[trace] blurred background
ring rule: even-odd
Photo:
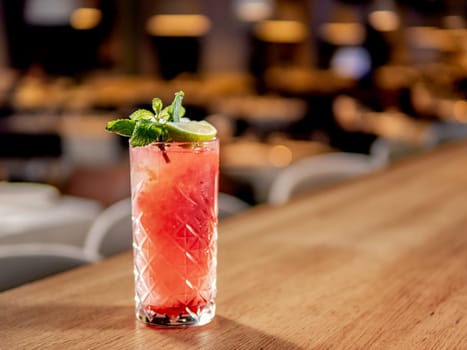
[[[135,108],[148,107],[153,97],[160,97],[168,105],[177,91],[184,90],[188,117],[195,120],[206,118],[218,128],[221,147],[219,212],[220,220],[264,203],[278,205],[307,190],[329,186],[345,179],[376,170],[467,137],[467,1],[455,0],[43,0],[0,0],[0,258],[13,259],[13,264],[0,266],[4,278],[9,271],[12,279],[0,284],[0,290],[84,263],[98,260],[131,248],[130,183],[128,140],[104,131],[108,120],[127,117]],[[38,259],[21,264],[15,258],[32,255]]]
[[[178,0],[0,0],[0,180],[51,185],[61,195],[88,200],[100,210],[128,197],[130,192],[127,140],[104,132],[105,121],[128,116],[134,108],[145,107],[157,95],[169,104],[175,91],[184,90],[188,114],[193,120],[206,118],[218,128],[222,145],[220,190],[250,206],[268,202],[273,184],[279,174],[301,160],[336,153],[367,156],[372,165],[384,166],[409,156],[467,137],[467,35],[466,20],[467,2],[456,0]]]

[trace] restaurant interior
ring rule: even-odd
[[[412,157],[467,138],[467,2],[454,0],[107,0],[0,0],[0,254],[11,255],[17,245],[47,245],[50,252],[75,256],[73,262],[42,267],[42,275],[54,273],[87,261],[94,262],[131,249],[130,171],[128,140],[104,130],[108,120],[127,117],[134,109],[149,107],[154,96],[170,104],[176,91],[183,91],[187,116],[194,120],[206,119],[217,128],[220,143],[219,218],[221,222],[259,207],[280,205],[308,191],[318,191],[401,162],[409,162]],[[4,290],[38,277],[15,274],[0,287]]]

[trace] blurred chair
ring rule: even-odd
[[[219,220],[235,215],[251,208],[250,205],[239,198],[235,196],[221,192],[218,196],[218,214]]]
[[[132,249],[131,198],[126,198],[113,204],[100,213],[93,223],[87,235],[84,245],[85,254],[92,259],[98,260]]]
[[[93,262],[93,261],[85,256],[82,250],[78,248],[60,244],[24,244],[0,245],[0,292],[26,283]]]
[[[113,204],[100,213],[89,230],[84,245],[84,252],[89,259],[98,260],[132,249],[132,245],[131,198],[126,198]],[[236,197],[222,193],[220,193],[218,206],[219,210],[219,217],[224,218],[236,214],[249,208],[249,205]]]
[[[463,140],[467,139],[467,123],[451,122],[435,122],[430,125],[429,129],[429,133],[431,133],[431,136],[434,141],[435,145],[439,145],[445,143]]]
[[[271,184],[281,170],[290,164],[300,159],[306,158],[333,151],[333,149],[328,145],[318,141],[293,140],[280,136],[277,136],[268,138],[268,142],[264,142],[248,138],[238,138],[233,142],[225,144],[221,149],[221,170],[222,174],[236,182],[246,184],[252,188],[254,202],[257,204],[267,202]]]
[[[306,158],[299,161],[282,170],[273,182],[270,189],[268,200],[269,204],[282,204],[297,194],[333,184],[355,176],[369,172],[381,166],[369,156],[361,154],[340,152],[335,152]]]
[[[370,156],[373,158],[374,162],[382,166],[387,165],[405,158],[411,156],[427,151],[434,147],[434,139],[423,144],[417,144],[395,139],[390,139],[382,137],[378,137],[370,146]]]

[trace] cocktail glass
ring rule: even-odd
[[[202,325],[211,321],[215,314],[217,248],[217,207],[219,160],[219,144],[217,139],[205,142],[156,142],[144,147],[130,147],[134,266],[136,317],[151,325],[172,326]]]

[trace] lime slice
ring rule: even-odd
[[[217,131],[215,127],[206,121],[187,121],[185,122],[168,122],[165,124],[168,132],[171,138],[175,141],[184,141],[199,142],[212,140],[216,137]]]

